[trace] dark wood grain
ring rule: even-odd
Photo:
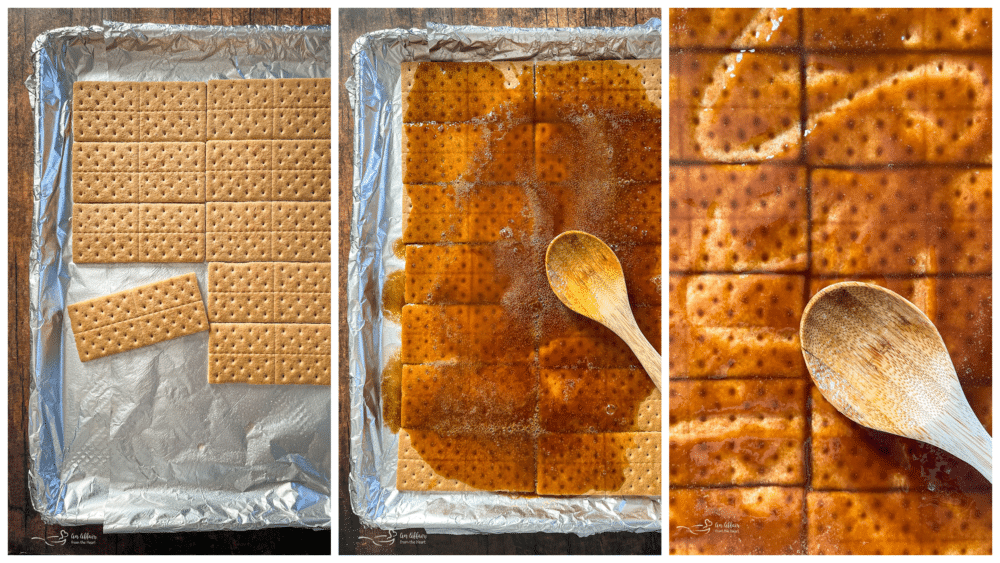
[[[425,27],[428,22],[490,26],[546,27],[631,26],[661,17],[660,9],[580,9],[546,8],[452,9],[400,8],[396,9],[339,9],[339,65],[340,97],[338,101],[339,141],[339,241],[338,274],[341,282],[339,296],[339,405],[338,432],[340,465],[339,554],[660,554],[662,547],[661,533],[617,533],[599,534],[583,538],[570,534],[536,534],[430,535],[412,545],[376,546],[360,537],[380,533],[362,527],[348,501],[349,443],[348,361],[346,280],[350,240],[353,132],[353,118],[344,83],[353,72],[350,57],[351,46],[363,34],[381,29]],[[423,534],[423,530],[404,530],[399,532]]]
[[[105,20],[138,23],[142,22],[203,25],[285,24],[292,25],[331,25],[331,11],[322,9],[138,9],[126,8],[104,9],[75,8],[71,9],[9,9],[8,14],[8,101],[9,123],[8,150],[8,251],[9,269],[8,292],[8,395],[9,399],[8,420],[9,463],[8,482],[8,553],[16,554],[329,554],[331,547],[331,532],[288,528],[241,532],[176,533],[166,534],[103,534],[100,526],[63,527],[45,524],[31,505],[27,484],[29,461],[27,449],[30,337],[28,322],[28,262],[32,208],[33,150],[33,120],[24,81],[32,72],[30,53],[31,44],[42,32],[59,27],[82,25],[99,25]],[[63,530],[70,534],[94,536],[93,545],[66,542],[62,545],[48,545],[39,538],[58,537]]]

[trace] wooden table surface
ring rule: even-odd
[[[331,25],[330,9],[9,9],[8,14],[9,51],[8,55],[9,127],[8,150],[8,261],[9,265],[8,298],[9,334],[8,385],[9,402],[8,419],[9,463],[8,501],[8,552],[14,554],[329,554],[331,550],[332,532],[289,528],[275,528],[249,532],[212,532],[156,534],[103,534],[100,525],[68,527],[46,525],[31,505],[27,486],[28,458],[27,449],[30,337],[28,322],[30,229],[32,212],[33,146],[34,128],[25,80],[32,72],[30,49],[35,37],[48,30],[65,26],[100,25],[104,20],[137,23],[145,22],[200,25]],[[58,541],[63,531],[88,539],[83,542],[69,538]],[[52,538],[56,541],[44,542],[41,538]]]
[[[350,58],[350,48],[361,35],[376,30],[394,28],[424,28],[428,22],[490,26],[540,27],[631,26],[662,16],[658,9],[435,9],[404,8],[400,9],[340,9],[338,30],[340,98],[339,102],[339,277],[341,284],[339,299],[339,394],[340,416],[338,422],[340,469],[339,554],[660,554],[662,544],[661,533],[615,533],[597,534],[583,538],[570,534],[493,534],[457,536],[440,534],[426,535],[419,529],[397,531],[397,537],[410,533],[415,539],[405,545],[396,540],[390,545],[377,546],[367,539],[380,531],[362,527],[348,501],[348,474],[349,468],[347,372],[348,366],[346,279],[350,243],[353,121],[344,83],[353,71]]]

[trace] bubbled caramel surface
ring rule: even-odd
[[[405,277],[402,289],[400,365],[383,375],[386,420],[400,425],[397,489],[408,491],[496,491],[519,494],[659,496],[661,489],[661,395],[624,342],[604,327],[567,309],[553,294],[544,275],[544,255],[550,240],[565,230],[586,230],[604,239],[619,255],[639,329],[659,348],[661,305],[661,61],[625,61],[462,63],[404,63],[402,71],[403,150]]]
[[[856,280],[884,285],[915,303],[938,327],[975,413],[991,430],[992,23],[990,9],[674,9],[670,11],[669,253],[669,348],[670,553],[951,554],[991,553],[991,485],[968,465],[931,446],[863,428],[838,413],[812,385],[801,354],[797,332],[803,308],[814,293],[837,281]]]

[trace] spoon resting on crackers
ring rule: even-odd
[[[638,328],[629,303],[622,267],[612,249],[597,237],[581,231],[565,231],[550,242],[546,254],[546,271],[550,286],[561,301],[572,310],[606,326],[626,342],[658,389],[661,389],[661,357]]]
[[[917,307],[896,293],[878,286],[857,282],[843,282],[827,287],[815,295],[805,307],[800,326],[800,333],[803,355],[813,380],[825,398],[844,415],[863,426],[932,444],[967,462],[992,482],[991,438],[970,407],[942,338],[933,324]]]

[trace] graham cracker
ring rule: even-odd
[[[806,421],[802,411],[806,398],[806,387],[801,380],[756,380],[708,381],[685,380],[670,382],[670,448],[672,459],[670,470],[671,483],[677,486],[712,486],[731,483],[743,485],[764,482],[788,485],[800,484],[804,478],[803,442],[806,438]],[[707,412],[697,406],[702,400],[718,406]]]
[[[601,495],[656,496],[661,494],[660,482],[661,434],[657,432],[639,433],[588,433],[584,434],[560,433],[544,433],[538,439],[538,465],[537,486],[539,494],[558,495]],[[627,462],[623,467],[613,468],[616,456],[611,453],[613,449],[624,449]],[[624,482],[615,488],[617,472],[623,472]]]
[[[501,185],[485,186],[470,193],[456,194],[453,188],[433,185],[404,185],[403,220],[404,229],[403,240],[408,243],[431,243],[442,242],[465,243],[483,243],[494,242],[506,237],[521,237],[529,235],[534,225],[533,217],[523,212],[528,204],[528,197],[523,186],[511,185]]]
[[[403,113],[405,122],[459,122],[499,114],[517,118],[532,117],[534,110],[534,69],[532,63],[520,62],[491,62],[457,63],[442,62],[424,63],[404,62],[402,66]],[[431,68],[435,72],[417,74],[420,68]]]
[[[862,492],[810,491],[806,496],[810,542],[809,554],[842,553],[880,555],[904,555],[935,551],[939,554],[989,554],[992,537],[989,492],[958,495],[944,490],[930,497],[919,491],[881,492]],[[823,518],[821,514],[838,514],[837,518]],[[882,514],[886,517],[867,517]]]
[[[196,204],[76,204],[73,209],[73,261],[79,263],[127,262],[202,262],[205,258],[205,222],[204,207]]]
[[[724,554],[798,554],[805,524],[801,514],[805,495],[803,489],[777,486],[756,486],[750,487],[702,488],[671,488],[669,495],[670,555]],[[747,525],[747,514],[755,521],[766,521],[768,525]]]
[[[129,290],[77,303],[67,307],[67,314],[75,337],[79,358],[84,362],[209,329],[208,321],[195,274],[186,274]]]
[[[329,324],[301,324],[213,323],[210,330],[209,343],[209,368],[208,377],[210,383],[291,384],[318,385],[331,385],[331,349]]]
[[[261,140],[211,141],[207,142],[207,201],[264,201],[273,200],[330,201],[331,144],[329,140],[291,140]]]
[[[248,203],[236,202],[207,202],[207,257],[209,261],[240,262],[262,262],[279,261],[312,262],[329,261],[331,256],[330,235],[331,219],[329,202],[278,202],[265,201]]]
[[[331,320],[331,292],[332,278],[330,263],[297,263],[251,262],[247,263],[210,263],[208,269],[209,317],[212,322],[287,323],[318,323],[329,324]]]
[[[638,369],[616,368],[595,369],[575,368],[571,369],[541,369],[537,404],[539,424],[543,430],[556,433],[648,431],[660,431],[656,426],[658,418],[646,419],[638,413],[645,409],[656,409],[653,403],[661,400],[661,395],[644,371]],[[629,410],[625,405],[635,405],[635,410]]]
[[[490,428],[504,428],[513,427],[532,417],[536,407],[537,379],[533,366],[527,363],[505,365],[431,364],[403,365],[402,373],[401,423],[403,427],[413,429],[451,430],[486,434]],[[487,402],[492,406],[488,411],[474,407],[481,402]]]
[[[515,433],[495,435],[477,434],[458,436],[445,435],[431,430],[401,429],[399,433],[399,456],[397,464],[397,489],[417,491],[448,491],[503,490],[510,492],[531,492],[535,490],[535,455],[534,440],[527,434]],[[456,472],[462,474],[463,480],[442,477],[440,472]],[[414,446],[414,436],[425,446],[424,451],[418,451]]]
[[[443,361],[481,362],[511,364],[531,361],[535,356],[534,342],[530,334],[517,330],[503,314],[502,308],[497,305],[447,305],[437,306],[408,304],[403,307],[402,322],[404,327],[424,327],[421,331],[404,331],[401,353],[402,362],[415,364]],[[463,338],[455,339],[454,334],[462,334]]]
[[[877,274],[940,273],[987,274],[991,267],[989,247],[992,220],[981,208],[987,202],[991,173],[978,171],[959,175],[945,175],[928,182],[927,173],[889,170],[880,172],[825,170],[817,174],[813,192],[815,232],[813,236],[814,264],[818,272],[868,275]],[[896,228],[888,230],[872,219],[873,214],[896,217]],[[913,182],[928,186],[925,190],[912,191]],[[973,197],[985,197],[977,202]]]
[[[331,79],[292,79],[262,80],[252,79],[248,80],[213,80],[208,83],[209,140],[330,139],[331,129]]]

